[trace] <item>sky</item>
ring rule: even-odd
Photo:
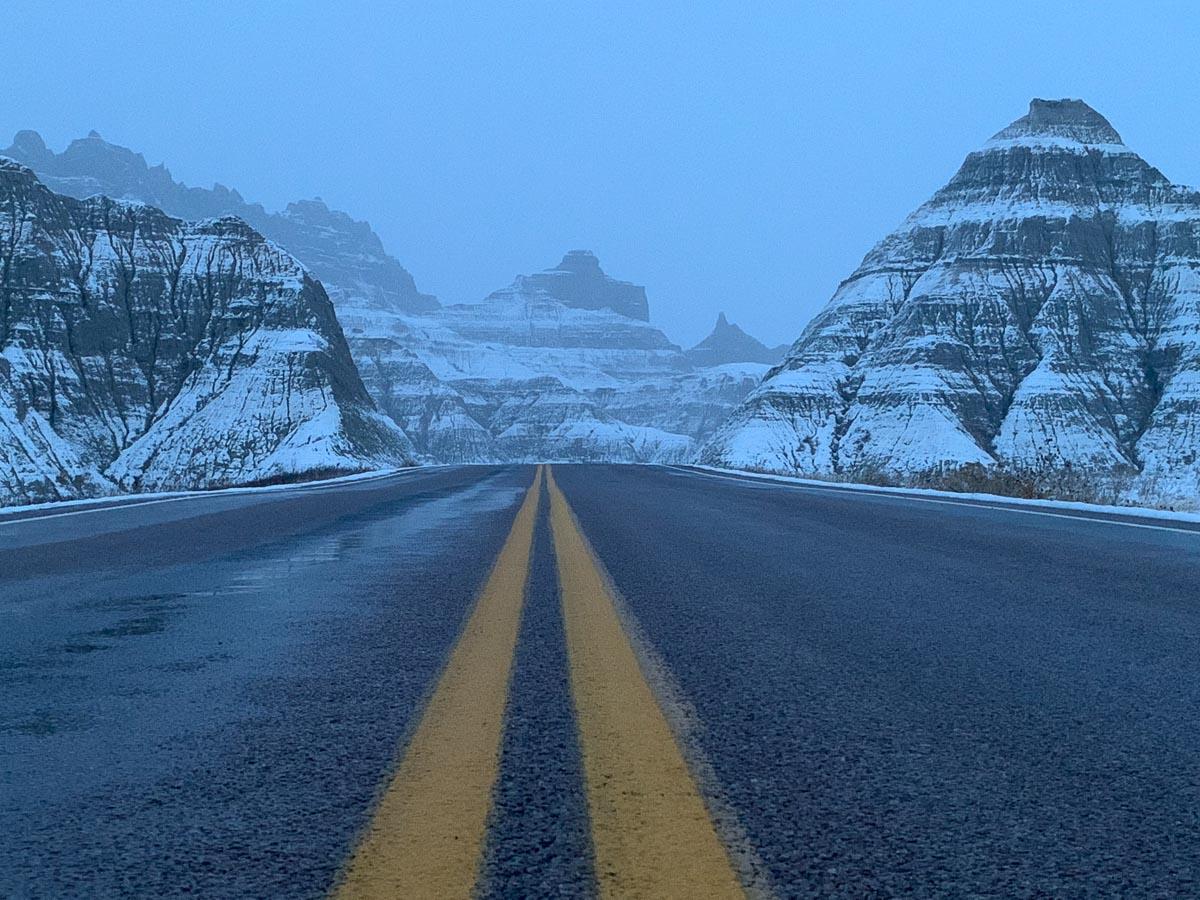
[[[169,167],[178,180],[207,187],[217,180],[274,209],[312,195],[371,223],[422,288],[448,302],[475,302],[520,274],[554,266],[567,249],[591,248],[610,275],[646,285],[653,321],[684,346],[702,339],[721,310],[767,343],[791,342],[874,244],[952,175],[967,153],[1026,110],[1031,97],[1082,97],[1110,119],[1129,145],[1178,183],[1200,185],[1200,9],[1189,3],[866,3],[548,3],[158,2],[7,1],[0,15],[0,148],[18,128],[37,129],[55,151],[92,129]]]

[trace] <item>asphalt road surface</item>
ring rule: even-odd
[[[1200,528],[1172,521],[785,484],[679,468],[559,465],[441,468],[279,490],[98,503],[0,516],[0,897],[416,897],[1195,896],[1200,893]]]

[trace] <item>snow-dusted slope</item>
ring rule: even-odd
[[[209,487],[330,469],[354,469],[406,461],[413,451],[401,429],[375,409],[358,376],[328,297],[296,260],[235,218],[184,223],[148,206],[97,198],[81,201],[52,193],[25,167],[0,158],[0,505],[85,496],[125,489]]]
[[[590,251],[571,251],[553,268],[523,277],[480,303],[439,309],[435,298],[418,292],[412,278],[386,250],[369,226],[314,200],[291,204],[282,213],[270,213],[227,187],[193,188],[176,182],[164,166],[148,166],[141,155],[90,134],[56,155],[35,132],[19,132],[7,153],[35,170],[52,189],[81,199],[101,194],[150,204],[187,220],[236,214],[289,251],[320,278],[348,332],[354,360],[375,403],[411,435],[423,457],[445,463],[538,458],[644,460],[685,458],[761,377],[767,366],[719,366],[720,362],[750,363],[740,355],[690,361],[652,325],[644,287],[608,277]]]
[[[777,367],[702,450],[703,462],[792,473],[921,473],[976,464],[1044,480],[1066,473],[1125,484],[1127,495],[1164,498],[1200,496],[1200,194],[1176,186],[1129,149],[1106,120],[1081,101],[1033,101],[1029,112],[969,156],[952,180],[871,251]]]
[[[520,460],[598,460],[641,462],[686,459],[763,376],[768,366],[754,363],[697,367],[646,318],[645,289],[608,278],[590,252],[572,250],[558,266],[538,275],[518,277],[510,287],[495,292],[479,304],[451,305],[426,315],[411,315],[370,307],[340,306],[339,313],[364,379],[380,406],[402,424],[420,450],[441,461]]]

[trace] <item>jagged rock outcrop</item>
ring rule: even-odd
[[[1033,100],[1029,112],[968,157],[952,180],[872,250],[800,337],[787,356],[702,450],[703,462],[794,473],[900,475],[978,466],[1047,479],[1066,473],[1122,487],[1124,497],[1161,502],[1200,498],[1200,194],[1172,183],[1126,146],[1110,123],[1083,102]]]
[[[149,167],[142,155],[108,142],[94,131],[85,138],[73,141],[60,155],[50,151],[36,131],[20,131],[9,148],[1,153],[34,169],[42,181],[54,191],[81,199],[97,195],[146,203],[178,218],[190,220],[237,216],[293,254],[320,280],[335,304],[351,299],[408,311],[432,310],[438,306],[436,298],[419,292],[412,277],[395,258],[388,254],[369,225],[328,207],[319,199],[292,203],[281,213],[268,213],[261,205],[245,201],[237,191],[216,183],[211,189],[190,187],[175,181],[164,165]]]
[[[25,166],[0,158],[0,505],[89,496],[121,490],[203,488],[329,470],[350,470],[406,462],[414,451],[401,429],[376,410],[357,373],[328,296],[295,259],[236,218],[185,223],[149,206],[96,197],[82,201],[52,192]]]
[[[410,315],[344,305],[338,310],[365,380],[381,407],[400,422],[422,452],[445,462],[542,460],[651,462],[686,460],[768,370],[766,365],[746,362],[717,366],[697,366],[647,320],[644,288],[609,279],[589,252],[574,251],[555,272],[568,271],[579,259],[588,284],[621,286],[610,295],[561,287],[573,276],[521,276],[480,303],[448,306],[427,315]],[[641,298],[637,304],[618,302],[623,298]],[[615,304],[636,315],[614,311]]]
[[[694,365],[701,366],[719,365],[728,363],[751,362],[775,365],[782,361],[788,349],[787,345],[768,347],[748,334],[737,325],[729,322],[721,311],[711,333],[703,340],[687,351],[687,357]]]

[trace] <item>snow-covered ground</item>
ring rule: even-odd
[[[701,465],[687,467],[688,471],[698,470],[715,475],[832,490],[847,490],[900,496],[911,499],[953,503],[958,502],[983,503],[1052,513],[1057,511],[1095,514],[1200,524],[1200,512],[1185,510],[1170,510],[1145,506],[1100,504],[1048,499],[1015,498],[994,494],[974,492],[957,492],[917,488],[892,487],[763,473]]]

